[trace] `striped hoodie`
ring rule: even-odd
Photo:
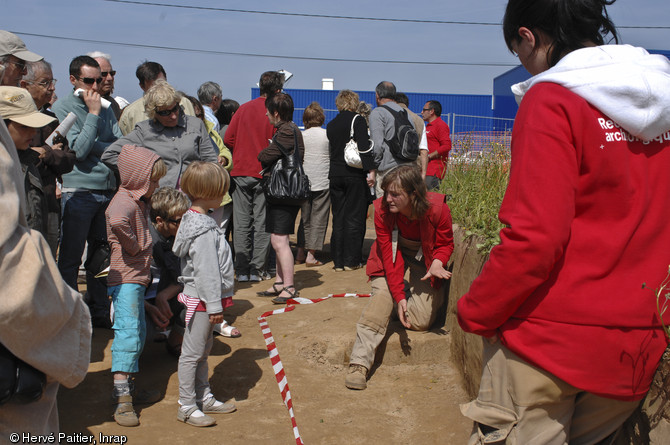
[[[148,225],[149,203],[143,196],[149,190],[151,173],[154,164],[160,157],[148,149],[132,145],[124,145],[118,158],[118,166],[121,182],[121,186],[111,201],[106,211],[107,235],[111,250],[110,270],[107,278],[107,282],[109,287],[127,283],[133,283],[147,286],[150,282],[150,266],[152,246],[152,241]]]

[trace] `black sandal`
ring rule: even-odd
[[[257,292],[257,295],[260,296],[265,297],[276,296],[280,295],[284,288],[283,287],[277,288],[277,286],[283,286],[283,282],[276,282],[272,285],[273,291],[263,291]]]
[[[296,288],[292,285],[290,286],[284,287],[280,293],[285,291],[291,296],[289,297],[282,297],[278,296],[272,299],[272,303],[277,304],[286,304],[289,299],[295,298],[299,296],[299,292],[294,289]]]

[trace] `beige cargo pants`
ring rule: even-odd
[[[404,277],[407,302],[407,310],[412,330],[421,331],[427,331],[435,320],[438,308],[442,305],[444,298],[443,288],[436,290],[430,284],[430,280],[422,281],[421,279],[426,273],[426,268],[423,259],[417,260],[416,255],[421,246],[419,242],[399,238],[398,247],[402,253],[405,266],[405,272]],[[396,310],[396,304],[392,297],[385,277],[372,277],[371,282],[372,289],[370,299],[357,324],[357,337],[351,353],[350,364],[356,364],[363,365],[369,370],[374,362],[375,352],[385,335],[389,320]]]
[[[597,443],[614,433],[639,405],[639,401],[632,402],[603,398],[576,388],[541,369],[529,364],[498,342],[491,344],[485,338],[483,353],[483,370],[478,398],[471,402],[461,405],[461,413],[475,422],[469,445],[486,444],[527,445],[583,445]]]

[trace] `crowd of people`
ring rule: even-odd
[[[371,281],[371,297],[358,322],[345,385],[354,390],[366,389],[370,370],[392,316],[407,329],[430,330],[444,302],[449,260],[454,250],[451,214],[445,195],[436,192],[445,173],[451,142],[439,101],[427,101],[419,116],[408,109],[408,98],[386,80],[376,86],[376,108],[362,102],[354,91],[342,89],[336,97],[337,116],[326,125],[323,107],[314,102],[303,111],[304,131],[293,122],[294,105],[279,71],[262,73],[259,97],[241,105],[224,97],[216,82],[203,82],[195,97],[175,90],[159,62],[144,62],[135,70],[143,95],[131,104],[112,96],[115,76],[110,56],[99,52],[73,57],[68,70],[72,91],[55,101],[52,66],[11,33],[0,30],[0,165],[2,277],[13,304],[2,304],[0,323],[13,328],[0,330],[0,342],[11,353],[48,375],[41,399],[30,406],[39,419],[11,400],[0,407],[0,434],[19,429],[39,433],[57,431],[56,393],[59,385],[74,386],[86,375],[92,326],[113,329],[112,359],[114,418],[123,427],[140,425],[134,402],[159,399],[161,394],[138,395],[133,382],[148,331],[145,319],[160,330],[170,330],[167,349],[178,358],[179,392],[178,420],[199,427],[215,425],[213,414],[232,413],[236,405],[216,399],[208,383],[208,358],[215,332],[234,339],[242,334],[224,321],[224,311],[234,303],[235,282],[275,281],[258,294],[282,305],[297,297],[294,264],[321,267],[327,226],[332,208],[330,251],[335,272],[364,269]],[[484,336],[484,370],[478,398],[461,408],[475,425],[470,443],[591,444],[610,439],[648,391],[656,365],[667,345],[653,300],[641,295],[640,282],[661,282],[670,259],[666,252],[669,188],[665,172],[670,126],[670,63],[639,48],[606,44],[605,36],[618,37],[603,0],[509,0],[503,24],[505,41],[533,77],[513,88],[521,103],[512,139],[513,158],[509,186],[501,208],[502,239],[469,291],[458,301],[458,320],[463,330]],[[300,161],[311,183],[309,197],[298,203],[276,198],[265,188],[273,168],[290,156]],[[369,252],[363,252],[366,217],[372,203],[376,238]],[[107,247],[110,265],[104,275],[88,265]],[[76,291],[83,256],[86,260],[87,305]],[[296,255],[288,243],[301,213]],[[71,126],[54,135],[54,128],[69,122]]]
[[[422,331],[429,328],[441,302],[440,281],[450,276],[444,269],[453,248],[450,218],[444,195],[427,195],[430,152],[440,150],[438,162],[444,163],[450,147],[448,133],[428,138],[422,120],[406,109],[407,97],[397,93],[392,82],[381,82],[377,87],[377,103],[402,114],[415,134],[414,158],[394,160],[386,151],[397,139],[393,113],[378,113],[350,90],[342,90],[335,101],[340,114],[325,127],[324,109],[315,101],[303,111],[304,132],[293,121],[295,109],[291,96],[283,92],[283,74],[271,70],[260,75],[260,97],[243,104],[224,98],[222,88],[215,82],[203,82],[195,97],[174,89],[160,63],[146,61],[135,70],[143,95],[132,103],[113,96],[115,75],[110,56],[99,51],[74,57],[68,69],[72,92],[56,100],[52,66],[40,56],[28,51],[18,37],[4,30],[0,34],[1,65],[6,67],[0,94],[0,106],[25,178],[24,202],[27,225],[45,236],[63,282],[76,291],[82,262],[86,276],[85,298],[93,327],[113,329],[112,359],[113,395],[117,402],[114,417],[121,426],[139,425],[133,404],[138,402],[133,380],[148,332],[169,332],[165,340],[168,351],[179,359],[180,393],[178,419],[194,426],[209,426],[216,422],[209,414],[235,411],[235,405],[216,401],[207,384],[207,359],[214,331],[231,339],[242,334],[224,320],[223,311],[233,304],[234,282],[255,282],[275,278],[269,289],[257,293],[280,305],[299,295],[294,278],[294,265],[324,266],[323,248],[332,207],[333,228],[330,243],[335,272],[354,271],[364,266],[363,244],[368,207],[375,199],[376,182],[401,164],[409,168],[387,184],[394,201],[403,194],[411,202],[419,196],[423,206],[415,213],[398,204],[376,208],[379,213],[404,212],[402,239],[422,244],[416,224],[410,234],[404,233],[409,220],[421,220],[433,204],[443,220],[432,230],[423,248],[440,249],[440,268],[432,264],[435,254],[427,253],[421,276],[431,275],[435,291],[421,298],[423,309],[401,304],[404,326]],[[285,156],[295,152],[310,182],[309,197],[297,203],[267,198],[264,185],[272,167]],[[345,145],[354,141],[362,163],[353,167],[345,161]],[[393,287],[395,294],[380,291],[374,301],[392,305],[401,294]],[[301,213],[296,255],[289,243]],[[96,270],[101,255],[110,257],[108,271]],[[372,275],[384,275],[383,267],[403,267],[380,262]],[[157,400],[161,395],[143,392],[143,401]]]

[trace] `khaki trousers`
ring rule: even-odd
[[[435,289],[430,285],[430,280],[420,281],[426,273],[426,268],[424,262],[415,258],[420,246],[420,242],[411,241],[399,238],[398,247],[402,253],[405,265],[405,293],[407,300],[407,310],[412,330],[421,331],[427,331],[435,320],[438,308],[442,305],[444,298],[443,288]],[[364,365],[369,371],[374,361],[375,351],[384,338],[390,318],[396,309],[396,304],[392,297],[385,277],[372,277],[371,282],[372,289],[370,298],[357,324],[357,335],[350,359],[350,364]]]
[[[600,397],[576,388],[545,371],[529,364],[498,342],[492,345],[484,339],[483,361],[484,365],[478,398],[471,402],[461,405],[461,413],[475,422],[469,445],[481,444],[532,445],[573,445],[594,444],[606,438],[616,431],[638,406],[641,401],[629,402]]]

